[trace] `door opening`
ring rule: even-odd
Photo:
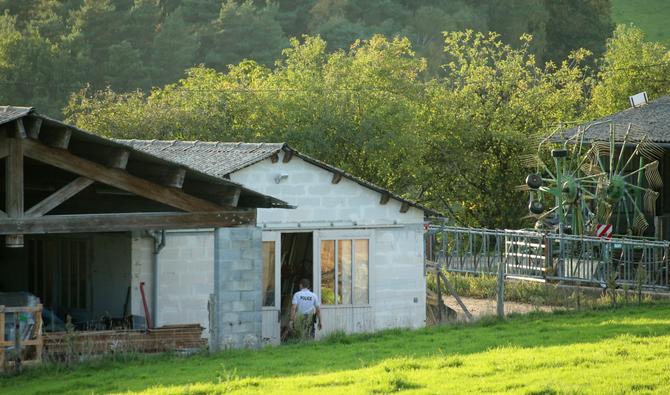
[[[291,300],[294,293],[298,291],[298,284],[301,279],[305,278],[313,282],[313,232],[303,232],[301,233],[281,233],[281,298],[281,335],[282,341],[286,339],[288,335],[288,324],[291,306]]]

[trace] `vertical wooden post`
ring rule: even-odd
[[[15,312],[14,315],[14,368],[17,373],[21,372],[21,344],[20,321],[20,312]]]
[[[504,306],[504,266],[503,262],[499,262],[497,281],[497,314],[498,318],[502,319],[505,317]]]
[[[38,309],[35,313],[35,320],[34,333],[36,341],[37,341],[35,351],[36,349],[36,361],[41,364],[42,358],[43,349],[42,326],[43,326],[42,315],[43,305],[39,303]]]
[[[4,309],[5,311],[5,306],[0,304],[0,371],[4,371],[5,369],[5,314]]]
[[[6,213],[11,218],[22,218],[24,210],[24,183],[23,160],[23,151],[22,140],[15,138],[9,138],[5,140],[7,141],[9,154],[6,161],[5,170],[5,195]],[[6,245],[10,247],[23,247],[23,235],[6,235]]]
[[[438,260],[436,264],[436,275],[437,297],[437,301],[438,313],[437,317],[438,319],[438,323],[442,323],[442,311],[443,305],[441,285],[441,280],[440,276],[441,270],[441,265]]]

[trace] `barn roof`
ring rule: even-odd
[[[642,132],[647,135],[652,142],[663,144],[670,143],[670,96],[665,96],[640,107],[631,108],[597,119],[583,126],[591,125],[585,134],[585,141],[605,140],[609,140],[610,124],[626,125],[632,124],[637,131]],[[573,136],[577,132],[577,127],[572,127],[561,134],[565,137]]]
[[[69,149],[85,156],[97,155],[98,152],[122,149],[129,152],[130,161],[128,166],[134,165],[139,172],[142,166],[148,166],[179,169],[184,169],[186,180],[191,183],[212,185],[222,190],[240,190],[238,201],[240,208],[288,208],[293,207],[278,199],[256,192],[234,182],[213,175],[187,163],[171,160],[163,156],[155,155],[145,150],[136,149],[126,144],[85,131],[74,126],[38,113],[33,107],[0,106],[0,128],[6,127],[13,122],[23,118],[24,125],[38,120],[42,131],[39,135],[39,139],[48,139],[49,135],[60,130],[67,130],[69,134]],[[206,194],[202,194],[207,200],[216,199]],[[200,195],[199,189],[193,194]],[[87,153],[83,151],[91,151]]]
[[[304,154],[292,148],[285,143],[240,143],[189,141],[141,140],[116,140],[135,149],[192,167],[208,174],[218,177],[228,178],[230,174],[278,154],[281,151],[294,155],[309,163],[355,182],[362,186],[421,210],[428,216],[441,216],[441,214],[418,203],[404,198],[372,183],[355,176],[343,170]]]

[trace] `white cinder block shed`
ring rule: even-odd
[[[263,251],[262,292],[262,337],[266,343],[278,344],[287,323],[291,296],[301,278],[309,278],[322,303],[323,329],[318,336],[337,330],[358,332],[400,327],[418,328],[425,325],[425,290],[423,234],[426,217],[438,215],[433,211],[296,151],[284,144],[261,144],[126,140],[125,144],[137,149],[217,177],[229,179],[255,191],[276,197],[295,206],[292,210],[258,209],[256,225],[262,229]],[[179,323],[184,318],[203,320],[207,317],[207,300],[214,287],[213,268],[207,253],[192,255],[201,245],[203,251],[212,251],[215,243],[214,231],[173,231],[166,234],[166,246],[157,258],[158,284],[156,319],[159,324]]]

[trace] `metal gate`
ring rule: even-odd
[[[640,286],[647,288],[668,288],[668,253],[670,249],[670,242],[627,238],[604,239],[586,236],[563,235],[531,231],[497,230],[440,226],[430,226],[426,238],[426,259],[440,264],[446,271],[455,272],[497,274],[499,265],[503,265],[504,274],[508,277],[561,281],[574,281],[604,285],[614,281],[619,285]]]

